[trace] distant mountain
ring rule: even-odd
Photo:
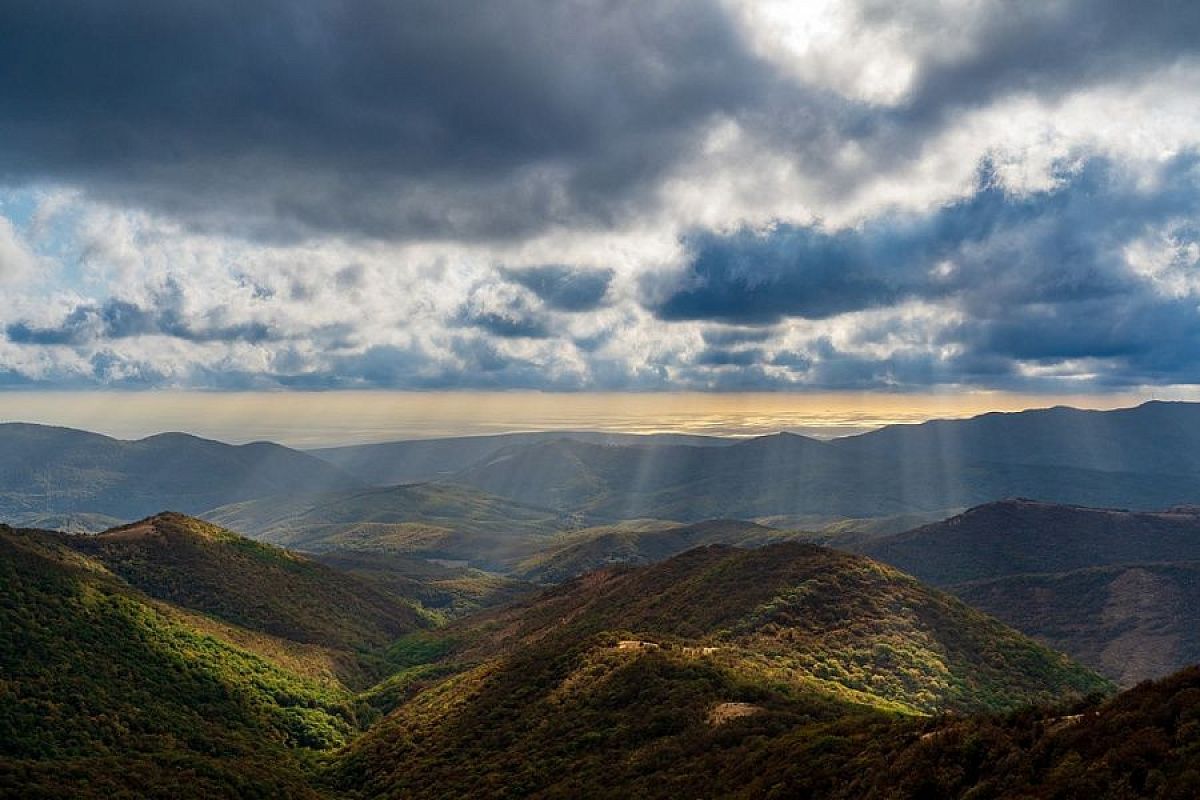
[[[359,717],[351,694],[334,677],[326,650],[230,625],[147,596],[111,573],[102,563],[68,546],[62,535],[0,527],[0,740],[0,796],[105,798],[118,797],[320,797],[308,784],[312,752],[343,745],[367,720]]]
[[[381,651],[401,635],[433,626],[411,598],[389,592],[376,584],[339,571],[292,552],[254,541],[206,522],[179,514],[165,513],[93,536],[62,536],[61,543],[96,560],[139,591],[182,608],[204,613],[246,629],[335,650],[354,672],[342,677],[373,678],[370,660],[355,664],[359,655]]]
[[[32,512],[23,514],[10,515],[7,522],[15,527],[60,531],[68,533],[98,533],[124,524],[126,520],[101,514],[85,512]]]
[[[737,441],[725,438],[680,434],[649,434],[645,435],[580,431],[552,431],[403,441],[315,449],[308,452],[372,485],[377,486],[431,481],[446,478],[505,448],[524,446],[562,439],[607,445],[682,445],[700,447],[723,446]]]
[[[864,463],[888,464],[916,473],[937,465],[957,466],[981,463],[1052,466],[1113,473],[1200,476],[1200,403],[1150,401],[1133,408],[1099,411],[1059,407],[1004,413],[989,413],[963,420],[938,420],[912,425],[895,425],[833,442],[839,450]]]
[[[1083,569],[1062,573],[1011,576],[948,587],[959,598],[1079,661],[1124,686],[1166,676],[1186,666],[1200,663],[1200,561],[1169,564],[1129,565]]]
[[[774,513],[791,513],[800,508],[829,505],[824,486],[837,481],[838,457],[829,444],[793,434],[777,434],[717,448],[666,446],[607,446],[562,439],[502,450],[452,477],[454,481],[527,503],[565,510],[579,510],[609,518],[652,517],[690,521],[718,517],[751,517]]]
[[[464,487],[420,484],[415,485],[269,497],[218,508],[203,515],[206,519],[270,543],[316,553],[335,550],[383,552],[413,557],[438,559],[498,570],[529,555],[555,534],[578,524],[572,516],[523,504]]]
[[[946,520],[869,542],[860,551],[937,586],[1030,573],[1054,573],[1099,566],[1153,562],[1200,561],[1200,508],[1184,507],[1162,512],[1137,512],[1069,506],[1018,499],[985,504]]]
[[[48,513],[93,512],[124,520],[141,518],[170,507],[191,514],[231,502],[284,492],[344,488],[358,484],[356,480],[316,457],[266,442],[235,446],[178,433],[163,434],[136,441],[124,441],[76,430],[8,422],[0,425],[0,518]]]
[[[816,753],[860,751],[877,725],[882,736],[903,717],[916,711],[1000,709],[1108,689],[1105,681],[954,599],[867,559],[807,545],[781,544],[753,550],[716,547],[698,548],[654,566],[592,573],[530,601],[468,618],[409,648],[457,673],[418,692],[352,746],[334,768],[333,785],[365,796],[472,797],[509,793],[537,796],[727,796],[737,794],[731,772],[741,771],[743,784],[768,765],[750,762],[764,747],[779,746],[778,763],[804,764],[808,775],[824,763]],[[843,759],[840,774],[825,776],[844,783],[861,774]],[[856,731],[858,745],[848,744],[840,731]],[[745,796],[767,796],[761,786]],[[809,755],[807,743],[824,742]]]
[[[692,522],[711,518],[824,519],[914,515],[924,517],[1018,495],[1050,502],[1146,510],[1200,501],[1200,404],[1153,402],[1135,408],[1103,412],[1056,408],[889,427],[865,434],[825,442],[785,433],[747,440],[559,432],[392,443],[316,451],[322,458],[264,443],[235,447],[174,433],[129,443],[77,431],[22,425],[0,426],[0,516],[27,519],[31,514],[98,513],[122,519],[137,518],[168,507],[190,513],[272,495],[336,491],[416,480],[471,487],[519,503],[600,521],[653,518]]]
[[[1170,455],[1189,447],[1187,435],[1172,435],[1189,418],[1200,428],[1200,406],[1152,404],[1126,412],[1112,434],[1127,437],[1135,422],[1147,431],[1156,454],[1120,461],[1107,443],[1081,444],[1070,436],[1053,438],[1042,430],[1061,418],[1072,435],[1107,435],[1108,429],[1097,424],[1086,430],[1070,424],[1077,413],[1089,421],[1106,412],[1077,412],[1067,409],[980,417],[914,426],[894,426],[869,434],[824,442],[790,434],[761,437],[723,447],[603,446],[563,438],[500,449],[447,479],[529,504],[614,518],[653,517],[689,521],[719,517],[859,517],[934,513],[943,509],[968,507],[1009,496],[1028,496],[1055,502],[1149,508],[1200,501],[1200,474],[1192,470],[1191,454]],[[1038,440],[1027,458],[1018,443]]]

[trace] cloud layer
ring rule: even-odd
[[[950,387],[1080,391],[1200,383],[1200,17],[1194,3],[735,2],[523,0],[466,14],[438,2],[117,2],[75,5],[17,0],[0,7],[0,246],[0,386],[96,386],[502,388],[641,390],[842,388],[899,390]]]

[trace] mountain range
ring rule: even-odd
[[[788,433],[743,440],[665,435],[645,436],[565,432],[458,438],[342,447],[304,453],[268,443],[233,446],[181,434],[166,434],[130,442],[78,431],[21,424],[0,425],[0,516],[23,525],[65,515],[99,514],[107,521],[139,518],[167,508],[193,513],[280,494],[335,492],[416,482],[460,486],[591,522],[646,518],[691,522],[714,518],[855,518],[938,513],[1016,496],[1069,504],[1151,510],[1200,501],[1200,404],[1152,402],[1130,409],[1091,412],[1063,407],[887,427],[864,434],[824,442]]]
[[[717,516],[749,518],[779,515],[881,516],[970,506],[1010,496],[1029,496],[1048,501],[1085,505],[1160,508],[1200,498],[1200,475],[1190,457],[1177,455],[1188,447],[1186,436],[1159,435],[1174,430],[1181,416],[1200,424],[1200,413],[1191,405],[1175,415],[1160,414],[1157,406],[1145,405],[1119,428],[1117,435],[1136,438],[1129,430],[1141,421],[1163,456],[1118,460],[1102,445],[1093,449],[1068,436],[1045,442],[1043,413],[1070,418],[1108,413],[1058,409],[917,426],[894,426],[860,436],[824,442],[788,434],[756,438],[721,448],[676,446],[604,446],[564,439],[502,450],[453,476],[452,480],[525,503],[616,518],[641,517],[694,520]],[[1027,454],[1013,442],[1038,442]],[[1080,435],[1090,435],[1081,422]]]
[[[821,441],[792,434],[777,434],[712,447],[650,439],[633,443],[588,441],[575,436],[487,440],[496,447],[468,465],[457,460],[409,477],[459,483],[531,505],[618,519],[645,517],[691,521],[715,517],[755,518],[776,515],[876,516],[963,508],[1015,495],[1082,505],[1153,509],[1200,500],[1200,404],[1150,402],[1132,409],[1088,411],[1063,407],[887,427],[857,436]],[[386,476],[401,468],[408,450],[369,445],[367,449],[340,448],[336,463],[344,466],[355,452],[372,455],[375,473]],[[389,451],[399,460],[388,462]]]
[[[449,478],[504,449],[533,445],[562,439],[609,446],[647,445],[724,446],[736,441],[727,438],[681,434],[630,434],[583,431],[552,431],[412,440],[314,449],[308,452],[373,486],[432,481]]]

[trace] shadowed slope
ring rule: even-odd
[[[848,791],[838,796],[868,800],[918,800],[922,798],[969,798],[973,800],[1006,800],[1018,798],[1093,798],[1100,800],[1139,798],[1190,800],[1200,794],[1200,670],[1194,666],[1155,683],[1144,683],[1097,706],[1070,707],[1054,712],[1025,712],[1003,717],[983,717],[947,720],[917,736],[880,736],[845,774],[854,776]]]
[[[963,508],[1015,495],[1083,505],[1157,508],[1200,500],[1200,405],[1149,403],[1137,408],[1110,412],[1089,412],[1060,408],[888,427],[871,433],[823,442],[789,434],[760,437],[723,447],[653,446],[608,446],[563,439],[506,447],[447,478],[525,503],[616,518],[652,517],[690,521],[714,517],[874,516],[928,513],[947,508]]]
[[[1059,572],[1089,567],[1128,563],[1200,560],[1200,508],[1180,508],[1164,512],[1127,512],[1122,510],[1087,508],[1016,499],[986,504],[949,519],[862,545],[862,551],[936,585],[941,585],[1027,573]]]
[[[949,590],[969,604],[997,617],[1015,628],[1065,653],[1123,686],[1131,686],[1145,680],[1162,677],[1191,664],[1200,663],[1200,562],[1099,567],[1052,574],[1018,575],[951,586]]]
[[[1023,500],[1007,500],[974,508],[952,518],[896,535],[850,545],[947,590],[1033,637],[1063,651],[1123,685],[1165,675],[1200,659],[1200,577],[1195,563],[1200,559],[1200,508],[1183,507],[1164,512],[1134,512],[1066,506]]]

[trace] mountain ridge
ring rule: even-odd
[[[737,440],[626,435],[578,432],[554,432],[387,443],[316,451],[336,461],[364,456],[354,475],[314,455],[266,443],[232,446],[183,434],[164,434],[130,442],[68,429],[10,423],[0,427],[0,515],[16,520],[71,513],[98,513],[122,519],[141,518],[169,506],[193,514],[238,502],[287,493],[342,490],[414,476],[476,488],[521,503],[604,519],[647,517],[690,522],[717,517],[876,517],[969,507],[1010,496],[1027,496],[1050,502],[1145,509],[1200,503],[1200,404],[1152,401],[1132,408],[1098,411],[1057,407],[886,427],[858,435],[823,441],[787,433]]]
[[[358,481],[317,458],[267,441],[233,445],[182,433],[160,434],[135,440],[123,440],[79,430],[21,423],[4,423],[0,425],[0,514],[7,516],[33,513],[91,512],[123,519],[140,519],[170,507],[193,514],[230,502],[297,489],[342,488],[358,485]]]

